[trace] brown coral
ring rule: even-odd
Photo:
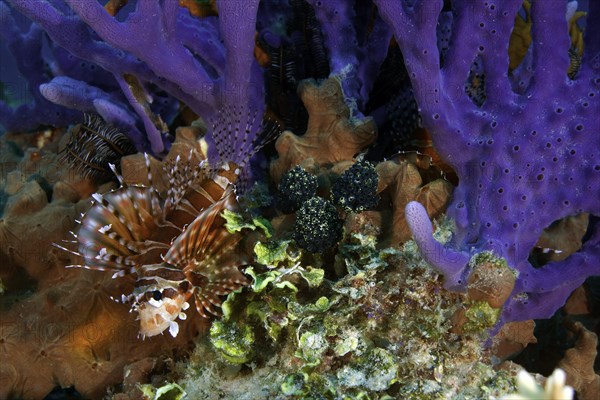
[[[489,303],[491,307],[496,308],[502,307],[512,292],[515,284],[516,278],[514,274],[508,266],[487,261],[476,265],[468,279],[468,294],[470,299],[476,301],[485,301]]]
[[[494,355],[503,361],[518,354],[530,344],[538,343],[534,333],[535,324],[533,320],[527,321],[511,322],[504,325],[494,339],[495,343],[494,348]]]
[[[596,374],[594,370],[594,364],[597,354],[597,345],[598,339],[596,335],[585,328],[581,323],[577,322],[571,328],[572,332],[576,334],[578,337],[574,347],[566,351],[564,358],[558,363],[558,367],[563,369],[567,375],[567,384],[573,387],[578,393],[580,399],[585,400],[600,399],[600,375]]]
[[[5,137],[0,142],[1,153],[0,164],[4,167],[10,165],[11,171],[3,174],[0,186],[9,197],[0,222],[0,277],[7,290],[0,298],[0,398],[44,398],[57,384],[64,387],[73,386],[86,398],[100,398],[106,394],[107,387],[123,382],[123,367],[146,357],[160,357],[171,356],[175,350],[185,350],[199,329],[204,329],[198,318],[192,318],[183,326],[177,338],[160,336],[143,341],[138,337],[139,325],[128,306],[114,302],[111,297],[119,298],[133,283],[127,279],[111,279],[110,275],[86,270],[64,267],[77,262],[69,254],[53,247],[51,243],[60,243],[75,226],[75,221],[91,202],[85,196],[94,191],[106,192],[114,184],[108,184],[99,188],[75,174],[62,170],[56,162],[58,148],[57,141],[50,143],[47,148],[26,150],[20,158],[7,155]]]
[[[356,156],[376,139],[376,127],[371,117],[360,120],[353,119],[350,114],[350,110],[344,102],[343,92],[337,79],[329,78],[319,85],[313,80],[305,80],[298,86],[298,91],[309,115],[307,131],[303,136],[297,136],[288,131],[284,132],[276,142],[276,149],[280,158],[271,163],[270,170],[271,176],[277,183],[286,171],[297,165],[319,176],[319,195],[327,195],[331,180],[353,164]],[[390,224],[375,229],[385,235],[391,230],[393,238],[384,244],[397,245],[410,239],[411,234],[404,218],[404,209],[408,202],[415,200],[424,204],[431,218],[439,216],[448,204],[452,190],[452,184],[442,177],[442,172],[436,167],[432,166],[431,157],[413,152],[397,156],[395,160],[380,163],[375,167],[379,178],[378,193],[386,192],[392,205],[393,217]],[[390,220],[373,214],[378,212],[372,212],[375,221]],[[350,220],[347,229],[356,230],[356,224]]]
[[[275,146],[280,157],[270,165],[271,176],[277,182],[287,170],[310,159],[317,165],[333,164],[342,161],[353,160],[356,155],[374,141],[376,137],[376,126],[372,118],[368,117],[361,120],[352,119],[350,110],[344,101],[344,97],[339,81],[334,78],[329,78],[318,85],[313,79],[303,80],[298,87],[298,92],[309,114],[307,130],[304,135],[298,136],[289,131],[285,131],[278,139]]]
[[[417,201],[424,205],[431,219],[436,218],[444,211],[450,199],[452,191],[452,184],[441,177],[428,183],[424,180],[423,175],[427,178],[428,168],[420,168],[416,165],[403,159],[397,159],[383,162],[377,165],[376,169],[380,180],[378,188],[378,193],[388,189],[390,194],[393,213],[392,224],[393,228],[392,245],[403,243],[411,238],[410,230],[406,222],[404,210],[406,205],[411,201]]]

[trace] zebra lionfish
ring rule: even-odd
[[[121,183],[121,187],[104,195],[94,194],[92,207],[81,217],[79,232],[73,233],[78,250],[72,251],[60,246],[55,246],[83,258],[83,264],[70,266],[113,272],[113,278],[133,273],[137,278],[133,292],[128,295],[122,295],[121,302],[132,304],[132,310],[139,314],[141,337],[154,336],[168,330],[174,338],[180,329],[176,319],[185,320],[192,296],[198,313],[203,317],[220,316],[221,297],[250,283],[239,268],[250,263],[245,255],[234,251],[242,236],[227,232],[222,214],[226,210],[234,211],[238,208],[234,185],[250,159],[277,131],[273,125],[266,132],[261,122],[258,128],[264,133],[251,139],[252,131],[256,132],[256,114],[246,116],[246,128],[241,127],[241,113],[236,110],[234,124],[222,115],[213,125],[213,134],[221,162],[219,169],[211,170],[204,164],[196,168],[192,167],[192,152],[184,164],[178,156],[174,162],[164,168],[170,185],[164,198],[153,186],[149,155],[145,155],[149,185],[126,185],[114,166],[110,166]]]

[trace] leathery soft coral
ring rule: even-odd
[[[568,78],[570,41],[566,17],[567,1],[531,1],[532,34],[531,55],[533,75],[530,81],[519,82],[525,87],[519,95],[512,90],[507,49],[515,18],[522,4],[520,0],[500,1],[452,1],[453,12],[452,33],[444,63],[440,63],[436,41],[436,27],[444,1],[399,1],[375,0],[381,15],[392,27],[403,54],[423,120],[441,157],[455,169],[460,179],[447,213],[457,224],[455,236],[447,248],[435,241],[431,234],[431,223],[419,203],[407,204],[406,214],[415,238],[428,262],[444,274],[446,287],[461,290],[465,288],[470,271],[469,260],[475,254],[488,250],[503,258],[518,274],[513,292],[503,308],[500,323],[550,316],[564,304],[570,293],[592,275],[600,275],[600,226],[593,218],[587,237],[580,251],[561,261],[534,268],[527,259],[543,230],[556,220],[586,212],[600,216],[600,136],[598,132],[600,85],[600,26],[588,22],[584,38],[585,47],[580,70],[573,79]],[[475,60],[481,63],[485,77],[485,101],[479,106],[470,99],[464,89],[471,66]],[[589,2],[588,21],[597,21],[600,16],[600,3]]]
[[[150,106],[155,99],[148,87],[155,86],[184,103],[207,122],[224,109],[239,126],[247,125],[253,134],[258,132],[264,107],[263,94],[263,79],[260,68],[253,55],[256,18],[259,1],[220,1],[217,5],[219,16],[194,17],[176,1],[138,1],[133,11],[125,7],[115,17],[108,13],[99,2],[64,1],[52,0],[39,2],[8,0],[11,6],[41,26],[53,42],[80,58],[96,64],[113,75],[130,105],[144,123],[145,137],[153,154],[162,155],[168,150],[167,127],[160,117],[151,110]]]

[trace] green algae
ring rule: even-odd
[[[289,260],[294,262],[299,260],[300,256],[292,257],[288,252],[288,248],[290,247],[291,241],[287,240],[282,241],[264,242],[257,242],[254,247],[254,251],[257,262],[268,267],[276,267],[278,264],[283,263]]]
[[[235,364],[242,364],[250,360],[253,350],[253,346],[255,339],[253,330],[248,326],[240,326],[230,321],[214,321],[210,329],[210,338],[211,342],[215,348],[224,359],[230,363]]]
[[[334,281],[325,278],[325,269],[334,267],[328,262],[317,263],[321,269],[309,266],[316,261],[296,250],[293,242],[283,240],[266,242],[254,247],[257,263],[245,271],[253,279],[250,286],[229,295],[223,305],[224,319],[212,323],[209,342],[200,342],[180,384],[192,395],[205,394],[208,386],[220,393],[210,398],[384,399],[389,398],[420,399],[475,399],[501,395],[514,389],[514,381],[508,373],[495,371],[488,353],[481,344],[487,339],[486,327],[492,326],[499,314],[486,303],[470,301],[465,294],[450,293],[443,289],[442,277],[422,259],[414,242],[408,242],[400,249],[380,249],[374,236],[355,234],[346,237],[339,245],[336,263],[347,269],[347,273]],[[453,330],[452,315],[466,309],[467,320],[460,335]],[[439,237],[448,237],[447,232],[435,231]],[[237,366],[235,372],[231,372],[231,365]]]
[[[249,221],[240,214],[226,209],[223,211],[222,216],[226,221],[225,226],[229,233],[233,233],[238,232],[244,229],[256,230],[258,228],[262,230],[266,237],[271,237],[272,232],[273,228],[268,220],[262,217],[252,217]]]
[[[151,384],[138,385],[138,387],[142,393],[147,399],[156,400],[180,400],[186,398],[186,393],[184,389],[179,385],[175,383],[168,383],[158,388],[154,388]]]
[[[477,254],[472,257],[469,263],[469,267],[473,268],[477,265],[487,263],[493,265],[499,269],[510,268],[505,258],[499,257],[490,251],[484,251]]]
[[[466,321],[462,328],[464,332],[474,333],[477,332],[482,332],[486,329],[493,327],[497,321],[500,315],[501,309],[497,308],[492,308],[486,301],[478,301],[470,304],[465,312]]]

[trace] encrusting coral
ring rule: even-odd
[[[471,320],[475,325],[467,332],[456,334],[450,318],[469,299],[443,290],[436,274],[419,256],[414,242],[407,243],[401,251],[390,249],[378,250],[373,236],[356,234],[339,245],[349,272],[337,282],[324,280],[320,268],[306,267],[301,254],[289,243],[272,241],[272,257],[256,256],[259,263],[251,272],[253,281],[248,289],[230,295],[224,305],[225,317],[211,333],[210,342],[202,338],[190,363],[180,365],[182,377],[177,381],[191,397],[216,398],[215,391],[226,397],[248,399],[260,397],[287,398],[369,396],[415,399],[426,398],[434,399],[461,396],[476,398],[507,393],[513,387],[508,373],[495,371],[484,361],[492,355],[480,347],[480,340],[485,337],[485,326],[489,326],[484,317],[474,315]],[[440,238],[449,236],[449,231],[439,231]]]
[[[594,365],[597,354],[598,336],[588,330],[580,323],[575,323],[571,329],[578,336],[574,347],[566,351],[563,359],[558,363],[558,367],[564,370],[567,375],[566,382],[576,390],[581,399],[597,399],[600,395],[600,375],[595,372]]]
[[[393,159],[379,163],[376,167],[380,179],[378,192],[382,192],[387,189],[391,200],[393,213],[392,220],[392,243],[397,244],[403,243],[412,237],[405,216],[405,206],[412,201],[417,201],[425,206],[428,216],[433,219],[437,217],[447,208],[453,188],[452,184],[446,180],[438,170],[430,164],[430,158],[426,156],[422,157],[418,163],[413,163],[407,160],[402,155]],[[435,171],[438,171],[439,178],[435,178]]]
[[[344,101],[344,96],[339,82],[334,78],[330,78],[318,84],[313,80],[302,81],[298,86],[298,92],[309,114],[309,118],[307,130],[301,137],[289,132],[283,132],[276,142],[276,149],[280,158],[271,163],[270,172],[273,179],[278,183],[283,174],[291,168],[297,165],[329,165],[341,161],[352,160],[362,150],[376,139],[376,127],[374,122],[370,117],[362,120],[352,118],[350,110]]]

